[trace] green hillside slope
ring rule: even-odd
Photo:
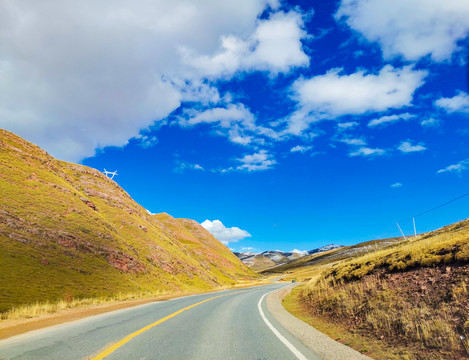
[[[0,130],[0,312],[16,305],[48,300],[52,301],[62,299],[66,296],[87,297],[112,295],[119,292],[154,291],[167,290],[171,291],[209,289],[219,285],[232,284],[241,279],[253,277],[254,273],[245,266],[223,245],[195,221],[173,218],[166,214],[150,215],[113,181],[95,169],[56,160],[40,148],[7,131]]]

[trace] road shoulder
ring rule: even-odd
[[[266,298],[267,308],[272,315],[282,326],[296,337],[306,346],[321,356],[324,360],[370,360],[370,358],[347,346],[339,343],[330,338],[326,335],[320,332],[308,324],[300,320],[288,312],[282,305],[282,301],[291,291],[293,287],[289,286],[275,291],[269,294]]]

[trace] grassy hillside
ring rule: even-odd
[[[268,268],[273,268],[271,267],[277,266],[277,263],[273,260],[260,254],[257,254],[245,260],[243,260],[243,263],[253,270],[257,272],[260,272]]]
[[[379,249],[389,249],[398,246],[401,242],[403,238],[388,238],[363,242],[355,245],[342,247],[301,257],[290,261],[282,265],[264,269],[260,273],[287,273],[287,280],[308,281],[312,278],[310,277],[324,266],[353,258],[366,254],[374,252]]]
[[[338,255],[337,250],[324,258],[311,259],[310,266],[289,268],[290,276],[307,277],[310,281],[293,295],[298,306],[291,306],[292,311],[298,313],[323,331],[334,337],[348,337],[348,342],[353,343],[357,337],[364,336],[368,345],[363,348],[373,349],[372,357],[378,359],[465,359],[469,354],[469,294],[468,290],[469,268],[469,219],[432,232],[359,254],[352,252],[348,258],[331,261],[331,254]],[[287,302],[293,303],[291,297]]]
[[[118,293],[172,291],[209,289],[219,285],[233,284],[239,280],[253,277],[254,273],[245,266],[221,243],[194,221],[183,219],[175,219],[166,214],[150,215],[113,181],[95,169],[56,160],[38,147],[7,131],[0,131],[0,312],[16,305],[48,300],[53,301],[68,298],[106,296]]]

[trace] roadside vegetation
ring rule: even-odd
[[[107,297],[81,298],[75,299],[71,293],[65,293],[63,300],[52,302],[47,301],[42,303],[36,302],[38,303],[16,306],[4,312],[0,313],[0,320],[13,320],[33,318],[56,313],[69,309],[81,307],[97,306],[119,302],[151,298],[159,299],[160,297],[164,298],[165,293],[163,291],[159,293],[153,292],[127,293],[127,294],[120,293]]]
[[[356,345],[357,350],[372,351],[375,359],[467,359],[469,355],[469,219],[447,227],[356,256],[338,261],[327,261],[327,256],[311,267],[290,268],[288,277],[300,280],[309,279],[308,283],[285,299],[287,308],[296,315],[300,312],[306,320],[334,338],[341,337],[345,342]],[[363,345],[363,338],[369,338],[369,345]]]
[[[70,309],[81,308],[89,308],[118,303],[131,302],[139,300],[158,301],[189,295],[199,294],[208,291],[194,291],[188,290],[179,292],[164,290],[127,293],[119,293],[103,297],[79,298],[75,298],[71,292],[64,293],[62,300],[56,301],[48,301],[16,306],[6,311],[0,313],[0,320],[16,320],[29,319],[63,312]],[[228,286],[220,286],[209,290],[211,291],[219,291],[264,285],[271,283],[267,278],[254,281],[241,281],[236,284]]]

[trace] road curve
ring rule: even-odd
[[[289,360],[320,359],[319,356],[306,347],[280,325],[269,312],[265,303],[265,294],[288,285],[278,283],[259,287],[191,296],[160,302],[156,302],[89,317],[84,319],[39,330],[0,341],[0,359],[31,360],[104,359],[108,360],[125,359],[182,359],[199,360],[217,359]]]

